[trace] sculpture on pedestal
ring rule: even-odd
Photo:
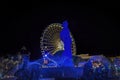
[[[72,56],[74,54],[76,54],[76,47],[75,42],[72,36],[68,27],[68,23],[69,22],[65,21],[61,24],[59,23],[55,23],[51,24],[45,29],[41,38],[40,45],[42,54],[44,55],[42,56],[47,55],[53,55],[49,57],[58,64],[58,67],[62,67],[66,66],[67,67],[71,67],[69,66],[73,67]]]

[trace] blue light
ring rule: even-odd
[[[46,53],[45,56],[46,57],[47,57]]]
[[[63,29],[60,33],[60,37],[64,44],[64,49],[65,49],[63,53],[63,55],[67,56],[68,57],[72,57],[72,53],[71,48],[72,41],[70,36],[70,32],[68,26],[68,22],[66,21],[64,21],[62,25],[63,27]]]
[[[64,60],[63,64],[61,65],[66,66],[73,67],[74,65],[73,66],[72,55],[72,49],[71,51],[72,40],[70,34],[70,32],[68,26],[68,22],[66,21],[64,21],[62,25],[63,28],[61,32],[60,33],[60,37],[64,44],[64,50],[62,54],[64,58],[67,58],[65,59],[61,59]]]

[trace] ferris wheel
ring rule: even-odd
[[[62,24],[58,23],[54,23],[47,26],[47,27],[43,32],[40,42],[40,46],[42,55],[45,55],[46,53],[46,52],[50,54],[50,55],[54,55],[55,54],[59,51],[63,51],[62,50],[64,51],[64,46],[65,46],[63,42],[60,38],[60,33],[62,29],[63,29]],[[75,55],[76,53],[76,46],[75,41],[71,33],[70,34],[72,42],[71,46],[72,54]]]

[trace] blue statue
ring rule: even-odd
[[[72,41],[70,36],[70,32],[68,26],[68,22],[66,21],[64,21],[62,25],[63,29],[60,33],[60,37],[64,44],[64,50],[63,55],[68,57],[72,57],[72,53],[71,48]]]
[[[65,60],[64,61],[62,65],[68,67],[73,67],[74,65],[73,66],[72,56],[72,52],[71,48],[72,44],[72,40],[70,34],[70,32],[68,26],[68,22],[66,21],[65,20],[62,24],[63,29],[62,30],[60,33],[60,37],[64,44],[64,50],[62,54],[62,58],[65,58],[61,60]]]

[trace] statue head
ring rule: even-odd
[[[68,21],[66,19],[62,24],[63,29],[64,28],[68,28]]]

